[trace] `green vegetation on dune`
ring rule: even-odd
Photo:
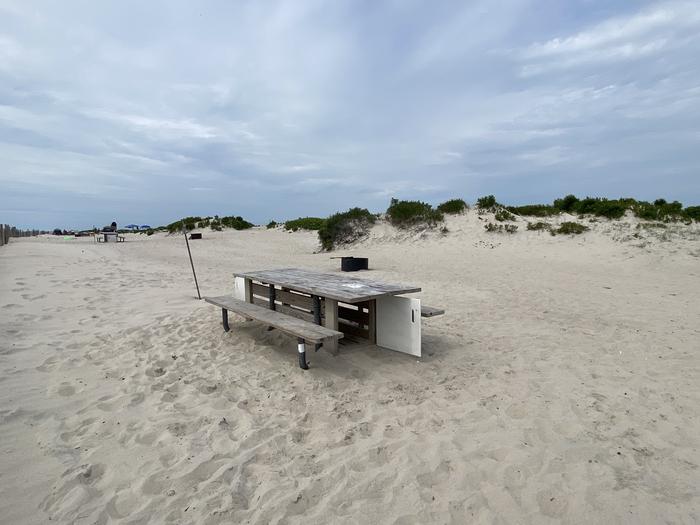
[[[572,194],[554,200],[552,204],[535,204],[515,206],[505,206],[499,203],[493,194],[477,198],[476,207],[479,214],[493,213],[497,222],[513,222],[519,217],[549,217],[567,213],[581,217],[588,216],[588,222],[597,222],[596,216],[611,219],[621,219],[627,212],[644,221],[653,221],[655,227],[663,227],[663,223],[682,221],[688,223],[693,221],[700,222],[700,206],[685,207],[678,201],[669,202],[664,199],[657,199],[653,202],[639,201],[632,198],[611,199],[596,197],[586,197],[581,199]],[[356,207],[344,212],[336,213],[327,218],[303,217],[281,223],[272,220],[266,225],[269,230],[282,224],[287,231],[318,231],[320,244],[324,250],[331,250],[339,245],[357,241],[367,234],[377,217],[366,209]],[[461,198],[450,199],[434,207],[426,202],[392,199],[386,213],[386,218],[390,224],[399,228],[421,227],[437,227],[443,220],[445,214],[460,214],[469,210],[469,205]],[[220,232],[224,227],[241,230],[250,228],[254,225],[239,216],[215,217],[203,217],[194,216],[184,218],[157,229],[171,233],[209,227]],[[527,229],[534,231],[549,231],[553,234],[579,234],[589,230],[587,226],[574,222],[563,222],[557,227],[544,222],[527,222]],[[517,225],[487,223],[484,227],[489,232],[516,233]],[[443,226],[440,232],[447,233],[447,228]]]
[[[677,221],[700,221],[700,206],[683,207],[682,203],[675,201],[669,203],[664,199],[657,199],[652,203],[631,198],[610,199],[595,197],[588,197],[580,199],[573,195],[568,195],[562,198],[554,200],[552,205],[541,204],[517,206],[507,206],[506,209],[512,213],[522,216],[544,217],[567,213],[582,216],[587,215],[612,219],[622,218],[628,210],[635,216],[643,220],[672,222]],[[479,208],[494,210],[499,206],[492,195],[478,200],[477,204]]]
[[[229,216],[227,217],[222,217],[219,219],[221,226],[231,228],[238,230],[242,230],[251,228],[255,225],[245,220],[239,216]]]
[[[690,206],[692,207],[687,207],[683,210],[683,214],[686,219],[695,221],[700,222],[700,206]]]
[[[404,228],[421,225],[433,226],[444,219],[443,213],[433,208],[432,205],[419,201],[402,201],[392,198],[390,205],[386,212],[389,222],[393,225],[400,228]]]
[[[215,216],[206,218],[198,217],[186,217],[170,224],[165,227],[169,233],[176,233],[182,231],[183,227],[188,231],[198,228],[205,228],[210,227],[215,230],[220,230],[224,227],[239,230],[247,229],[255,226],[239,216],[235,216],[221,217]]]
[[[500,222],[513,221],[517,218],[514,215],[505,209],[500,209],[495,213],[494,218]]]
[[[551,225],[549,223],[541,222],[532,223],[528,222],[527,226],[527,230],[536,231],[540,231],[544,230],[548,231],[551,229]]]
[[[580,200],[575,196],[570,194],[561,199],[556,199],[553,203],[553,208],[561,212],[565,212],[574,213],[574,207]]]
[[[476,205],[478,209],[483,210],[492,210],[499,206],[500,206],[496,199],[494,195],[488,195],[477,199]]]
[[[293,220],[285,221],[284,226],[285,230],[294,231],[303,230],[316,231],[321,229],[325,223],[325,219],[316,217],[301,217]]]
[[[504,224],[487,223],[484,227],[487,232],[496,233],[508,233],[513,234],[518,230],[518,226],[509,224],[503,225]]]
[[[444,202],[438,205],[436,209],[440,212],[446,214],[460,214],[469,209],[469,207],[466,202],[462,199],[456,198]]]
[[[201,217],[186,217],[182,219],[169,224],[166,226],[168,233],[174,233],[182,231],[183,227],[187,230],[193,230],[202,219]]]
[[[580,234],[590,229],[586,226],[575,222],[564,222],[555,230],[551,230],[552,234]]]
[[[505,207],[508,211],[517,215],[524,216],[544,217],[556,215],[561,211],[553,206],[542,204],[534,204],[536,205],[512,206]]]
[[[363,237],[368,232],[371,225],[375,223],[376,217],[366,209],[356,207],[341,213],[336,213],[327,218],[318,232],[320,242],[323,249],[329,251],[339,244],[344,244],[356,241]]]

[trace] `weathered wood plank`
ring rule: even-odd
[[[368,338],[370,343],[376,344],[376,301],[369,301],[368,304]]]
[[[246,279],[245,282],[245,298],[246,302],[253,303],[253,281],[250,279]]]
[[[338,330],[338,302],[332,299],[325,299],[325,311],[324,326],[332,330]],[[338,347],[337,339],[336,341],[329,341],[323,344],[327,350],[332,353],[337,353]]]
[[[234,274],[237,276],[277,285],[298,291],[331,299],[351,304],[370,300],[387,295],[396,295],[421,291],[421,287],[386,283],[343,275],[324,273],[308,270],[292,268],[285,269],[257,271]]]
[[[276,300],[284,304],[288,304],[301,307],[306,310],[312,311],[313,307],[312,298],[309,296],[278,289],[275,292]],[[269,297],[269,286],[256,283],[252,283],[253,295],[263,297]]]
[[[293,307],[279,303],[276,303],[276,310],[285,314],[290,315],[309,322],[314,322],[313,314],[303,310]],[[269,305],[267,300],[254,296],[253,300],[254,304],[264,307],[269,308]]]
[[[341,318],[338,325],[338,330],[346,334],[362,338],[363,339],[369,339],[369,333],[368,329],[364,328],[351,324],[343,322]]]
[[[369,321],[369,313],[360,309],[358,310],[343,306],[339,304],[338,311],[338,319],[345,319],[363,325],[367,325]]]
[[[342,332],[299,319],[295,317],[254,304],[241,301],[230,296],[222,296],[218,297],[204,297],[205,301],[221,308],[231,311],[248,318],[256,320],[290,334],[294,335],[312,343],[336,341],[343,336]]]

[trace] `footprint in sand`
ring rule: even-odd
[[[214,393],[217,389],[217,385],[205,385],[199,389],[202,393],[206,394],[210,394]]]
[[[1,308],[6,309],[21,308],[21,305],[11,303],[9,304],[3,305],[3,307]]]
[[[76,391],[75,387],[74,387],[68,383],[64,382],[65,383],[61,383],[60,387],[57,389],[57,393],[61,396],[66,397],[74,395]]]
[[[21,298],[22,297],[25,300],[30,301],[34,301],[45,298],[47,296],[44,294],[32,297],[30,294],[22,294]]]
[[[537,499],[540,510],[544,515],[555,518],[563,516],[566,511],[568,504],[567,500],[560,492],[553,489],[546,489],[537,493]]]
[[[153,377],[158,377],[162,376],[166,373],[165,372],[164,368],[160,367],[156,367],[146,371],[146,375]]]

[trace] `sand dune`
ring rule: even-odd
[[[260,523],[692,523],[700,521],[700,258],[698,225],[667,228],[638,228],[635,220],[593,222],[591,231],[573,238],[526,231],[524,221],[515,235],[486,233],[483,219],[472,213],[447,220],[448,232],[400,232],[380,223],[361,244],[338,252],[369,255],[372,278],[418,283],[426,303],[446,308],[447,315],[423,322],[424,357],[420,360],[367,345],[342,346],[339,355],[310,354],[311,370],[297,369],[293,339],[234,317],[231,333],[222,332],[218,311],[196,299],[182,236],[129,236],[123,245],[96,245],[89,239],[36,238],[15,240],[0,253],[0,521],[8,523]],[[315,234],[258,229],[241,232],[209,232],[192,246],[203,295],[230,292],[234,270],[295,266],[334,271],[338,263],[317,250]]]

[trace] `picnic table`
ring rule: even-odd
[[[300,366],[306,367],[304,341],[314,342],[317,350],[321,345],[333,353],[337,352],[339,338],[361,339],[373,344],[417,356],[421,356],[421,317],[430,317],[444,313],[443,309],[421,306],[420,299],[401,296],[422,291],[420,287],[402,284],[395,284],[337,274],[297,268],[235,272],[233,296],[205,297],[206,301],[222,308],[224,329],[228,331],[228,310],[288,332],[299,337]]]

